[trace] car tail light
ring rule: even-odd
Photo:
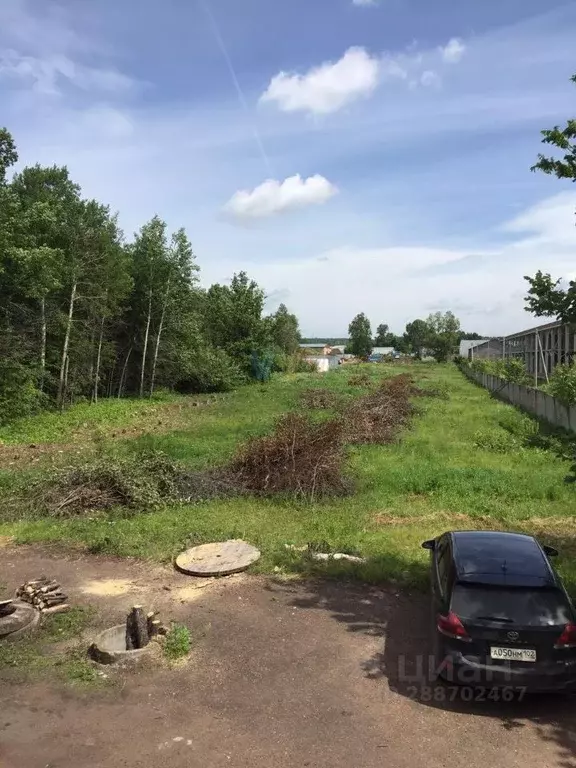
[[[568,623],[565,627],[562,633],[555,644],[555,648],[565,648],[576,647],[576,624],[572,623]]]
[[[452,612],[450,612],[446,615],[438,615],[437,620],[437,628],[439,632],[447,636],[468,642],[472,641],[458,616]]]

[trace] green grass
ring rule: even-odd
[[[167,633],[163,645],[164,656],[170,661],[176,661],[188,655],[191,649],[192,641],[190,630],[186,627],[178,624],[174,624]]]
[[[423,583],[426,577],[426,555],[419,542],[450,528],[494,527],[529,531],[560,547],[565,554],[558,563],[571,589],[576,589],[576,486],[564,481],[571,465],[538,439],[538,424],[508,405],[499,402],[464,377],[454,365],[420,364],[405,367],[373,365],[365,368],[373,379],[411,369],[421,386],[448,391],[449,399],[418,398],[419,414],[397,444],[386,446],[362,446],[349,449],[349,464],[356,481],[355,495],[314,504],[248,497],[211,501],[195,505],[173,505],[127,519],[120,511],[92,519],[22,521],[0,526],[0,535],[15,535],[17,542],[57,541],[85,543],[90,551],[168,561],[186,545],[225,538],[245,538],[261,548],[263,555],[255,569],[262,572],[297,571],[351,575],[374,582],[391,579],[401,583]],[[300,374],[275,378],[269,385],[244,387],[208,408],[196,410],[180,429],[124,441],[121,450],[159,449],[194,468],[213,466],[228,460],[242,440],[271,431],[275,419],[286,410],[300,408],[300,393],[311,386],[324,386],[344,394],[360,394],[362,390],[347,383],[354,370],[344,367],[324,375]],[[327,541],[334,551],[359,552],[369,560],[365,565],[315,564],[286,550],[285,543],[300,544]]]
[[[0,643],[0,680],[18,682],[39,678],[60,681],[70,685],[86,687],[101,684],[101,679],[87,657],[86,648],[80,641],[81,634],[88,626],[93,616],[92,609],[78,607],[70,609],[67,613],[59,614],[44,619],[41,628],[29,636],[13,642]]]
[[[154,414],[165,404],[182,402],[182,397],[165,393],[161,393],[151,399],[113,398],[101,400],[96,406],[86,402],[79,403],[61,413],[57,411],[47,411],[35,416],[17,420],[11,424],[0,427],[0,444],[13,445],[24,443],[65,443],[75,438],[78,432],[90,431],[105,438],[106,432],[117,427],[127,427],[141,419]]]

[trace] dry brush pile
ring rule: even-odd
[[[232,466],[244,488],[251,492],[265,495],[284,494],[307,499],[311,501],[316,497],[346,492],[350,488],[345,476],[344,430],[342,423],[335,419],[318,423],[314,422],[307,416],[290,412],[279,420],[272,435],[253,439],[241,448]]]
[[[281,493],[312,500],[320,496],[343,494],[351,489],[350,479],[346,477],[346,444],[385,444],[393,442],[415,412],[412,401],[414,397],[439,396],[435,391],[418,389],[410,375],[402,374],[383,381],[368,393],[347,403],[330,391],[315,390],[303,393],[303,401],[315,408],[329,408],[328,403],[333,403],[337,414],[335,418],[318,423],[311,416],[292,413],[282,417],[271,435],[254,439],[241,448],[232,468],[240,480],[241,486],[249,492],[267,495]]]

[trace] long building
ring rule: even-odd
[[[548,380],[557,364],[571,362],[576,352],[576,332],[570,325],[556,321],[535,327],[504,337],[494,338],[471,347],[468,353],[469,359],[482,358],[519,358],[523,360],[529,373],[534,376],[535,381],[540,380]]]

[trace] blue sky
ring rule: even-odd
[[[488,0],[478,3],[449,0],[383,0],[359,5],[352,0],[190,0],[62,1],[0,0],[0,117],[15,136],[23,163],[66,164],[86,194],[112,205],[128,235],[157,212],[174,228],[185,225],[192,240],[206,285],[244,268],[268,290],[270,310],[282,299],[298,314],[305,334],[342,334],[355,313],[365,310],[375,326],[383,321],[399,332],[409,320],[435,310],[454,310],[466,328],[488,334],[508,333],[534,323],[523,310],[524,276],[542,268],[564,277],[574,272],[576,191],[570,184],[529,172],[540,148],[539,132],[576,114],[576,88],[568,80],[575,71],[576,4],[550,0]]]

